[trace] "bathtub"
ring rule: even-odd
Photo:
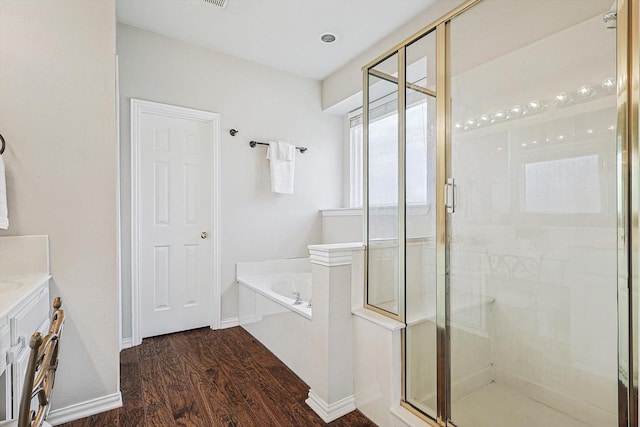
[[[308,257],[292,259],[242,263],[237,264],[239,325],[264,345],[290,368],[298,376],[309,384],[313,370],[312,361],[312,308],[308,306],[312,293],[311,263]],[[295,304],[295,296],[299,291],[302,302]]]
[[[301,273],[277,273],[243,276],[237,278],[239,285],[244,286],[281,305],[285,308],[294,312],[310,320],[313,313],[309,303],[312,301],[311,294],[312,284],[311,273],[303,272]],[[296,302],[296,295],[300,295],[301,302]]]

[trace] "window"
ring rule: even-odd
[[[381,99],[376,107],[371,109],[371,124],[369,128],[369,154],[371,162],[375,162],[376,166],[370,169],[376,173],[368,177],[376,191],[369,196],[369,205],[374,206],[383,206],[397,202],[398,179],[395,166],[385,167],[386,163],[397,162],[397,152],[390,152],[389,144],[383,144],[382,141],[397,138],[397,98],[394,96]],[[406,190],[406,205],[428,205],[427,183],[428,175],[428,160],[427,139],[432,137],[432,133],[427,124],[431,106],[428,99],[422,97],[407,108],[406,115]],[[362,207],[363,201],[363,123],[362,108],[350,113],[350,207]]]
[[[601,212],[601,203],[599,158],[598,154],[586,156],[559,159],[528,163],[524,164],[524,211],[528,213],[581,214],[597,214]]]

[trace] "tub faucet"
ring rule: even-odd
[[[308,300],[307,308],[312,308],[312,304],[311,297],[309,301]]]
[[[303,302],[302,299],[301,295],[299,291],[295,292],[292,293],[295,295],[295,300],[293,304],[298,305],[296,304],[301,304]]]

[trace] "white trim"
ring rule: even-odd
[[[351,251],[330,252],[326,251],[309,248],[310,258],[312,264],[316,264],[328,267],[333,267],[352,264],[352,256]]]
[[[349,121],[352,119],[363,115],[363,108],[364,107],[360,106],[355,109],[347,113],[347,116]]]
[[[321,213],[322,217],[347,216],[362,216],[362,207],[353,207],[351,208],[341,208],[325,209],[321,209]]]
[[[215,118],[211,124],[211,139],[213,143],[211,149],[211,204],[211,222],[212,232],[211,238],[212,252],[211,277],[213,281],[212,292],[212,305],[210,325],[211,329],[219,329],[221,326],[221,285],[222,281],[221,274],[221,194],[220,153],[220,115],[216,113]]]
[[[133,341],[132,337],[128,337],[126,338],[122,338],[121,343],[121,350],[126,349],[133,347]]]
[[[389,409],[394,423],[393,425],[399,427],[432,427],[432,425],[421,419],[400,405],[396,407]]]
[[[210,324],[211,329],[220,329],[220,301],[221,297],[220,246],[221,227],[220,220],[220,114],[188,108],[131,98],[131,224],[131,239],[132,275],[131,279],[132,345],[139,345],[142,341],[140,330],[140,320],[138,307],[140,303],[139,288],[139,195],[139,141],[139,118],[142,113],[152,113],[169,117],[193,120],[201,120],[210,124],[211,158],[211,230],[210,234],[212,242],[211,276],[212,280],[211,294],[212,302]]]
[[[358,308],[351,311],[353,315],[363,319],[390,331],[395,331],[400,330],[405,328],[405,324],[373,311],[365,308]]]
[[[239,326],[239,317],[231,317],[233,318],[222,319],[220,323],[219,329],[225,329],[237,326]]]
[[[118,301],[117,310],[117,316],[118,334],[120,345],[120,350],[122,350],[123,335],[122,294],[122,234],[121,189],[121,162],[120,158],[121,150],[120,127],[120,106],[119,83],[119,56],[115,54],[114,62],[115,72],[115,111],[116,159],[116,227],[116,245],[117,255],[116,259],[117,267],[117,278],[116,276]],[[118,371],[117,390],[120,391],[120,369],[118,365]]]
[[[352,255],[353,251],[364,250],[363,244],[359,242],[357,243],[342,243],[332,244],[310,245],[308,247],[311,263],[331,267],[352,264]]]
[[[354,395],[350,395],[338,401],[331,404],[328,404],[311,389],[308,394],[308,397],[305,401],[309,407],[327,423],[335,420],[351,412],[356,409],[355,399]]]
[[[349,207],[363,207],[363,183],[364,179],[363,172],[363,164],[364,160],[363,153],[363,124],[353,127],[349,126]]]
[[[113,394],[93,399],[51,411],[48,416],[47,421],[53,425],[58,425],[73,421],[100,413],[119,408],[123,406],[121,394],[122,393],[118,392]]]

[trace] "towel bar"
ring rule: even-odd
[[[255,141],[250,141],[249,144],[252,148],[256,147],[256,145],[264,145],[268,146],[269,144],[267,143]],[[296,146],[296,150],[297,148],[301,153],[305,153],[307,150],[307,148],[306,147],[302,147]]]

